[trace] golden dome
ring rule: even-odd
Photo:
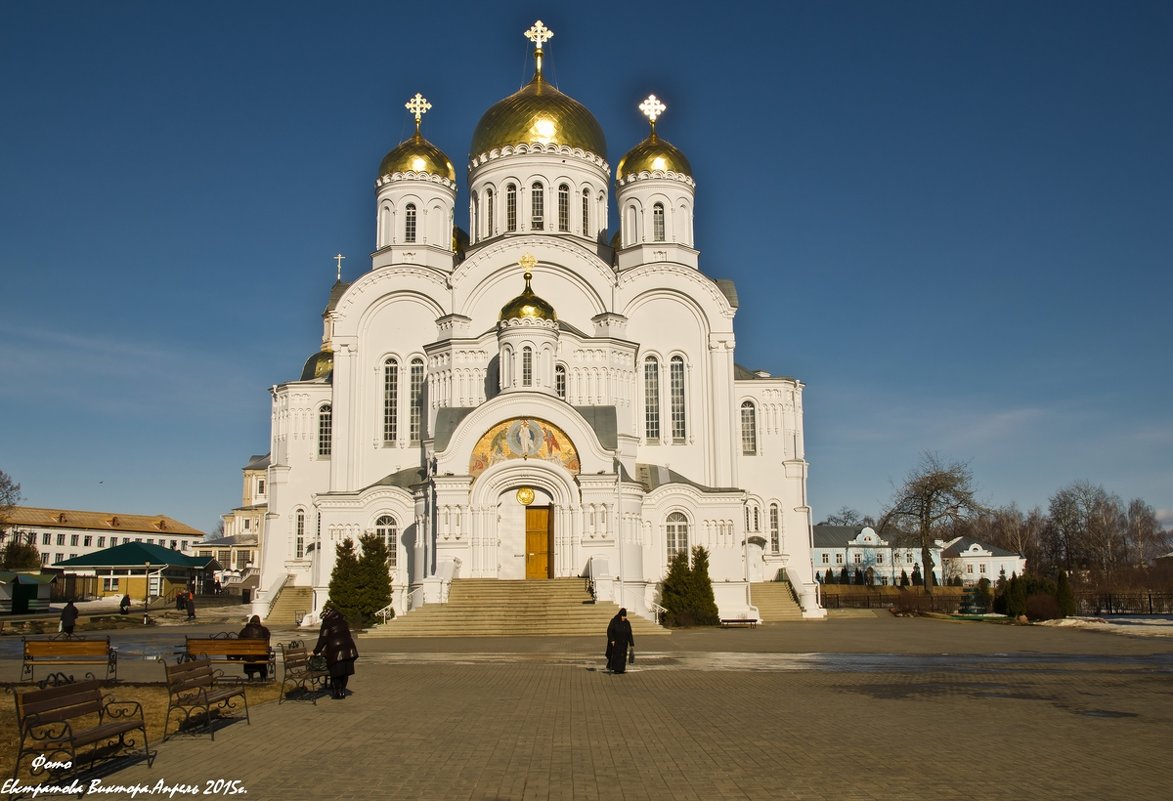
[[[692,167],[682,152],[665,140],[659,138],[653,130],[650,136],[638,144],[619,161],[616,171],[616,179],[620,180],[629,175],[638,174],[645,171],[650,172],[658,171],[671,172],[692,176]]]
[[[556,315],[553,307],[546,301],[534,294],[531,288],[532,273],[527,270],[524,275],[526,284],[523,292],[504,306],[501,310],[499,320],[524,319],[540,319],[556,321]]]
[[[333,353],[328,350],[324,350],[315,354],[308,359],[304,366],[300,380],[306,381],[314,380],[331,374],[333,369]]]
[[[401,143],[385,155],[379,169],[379,178],[398,172],[412,172],[433,174],[445,177],[449,180],[455,182],[456,174],[452,163],[442,151],[422,137],[418,129],[413,137]]]
[[[472,158],[502,147],[534,143],[564,145],[573,148],[580,148],[601,158],[606,158],[606,143],[602,128],[588,109],[544,80],[539,71],[526,86],[490,107],[481,118],[474,132],[469,152]]]

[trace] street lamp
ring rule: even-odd
[[[149,622],[148,608],[149,606],[149,580],[150,562],[148,561],[144,563],[144,615],[143,622],[146,626]]]

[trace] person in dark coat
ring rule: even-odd
[[[319,638],[313,650],[314,655],[325,655],[331,679],[331,693],[333,699],[344,699],[348,693],[346,689],[349,677],[355,672],[354,664],[359,655],[354,641],[345,618],[334,608],[328,607],[323,610]]]
[[[268,628],[263,626],[258,615],[253,615],[238,635],[238,639],[264,640],[267,645],[271,636]],[[259,673],[260,680],[265,681],[268,676],[268,660],[262,657],[251,657],[245,659],[246,663],[242,668],[249,679],[253,678],[254,674]]]
[[[196,612],[194,598],[194,593],[188,592],[185,604],[187,615],[187,621],[193,621],[196,617]]]
[[[612,673],[621,674],[625,672],[629,647],[634,648],[634,642],[631,624],[627,619],[627,612],[625,608],[621,608],[615,617],[609,622],[607,630],[607,645],[605,654],[607,659],[607,670]]]
[[[64,634],[73,634],[76,622],[79,615],[79,611],[72,600],[69,600],[61,612],[61,629]]]
[[[120,613],[124,615],[128,614],[131,607],[131,600],[129,594],[124,594],[124,595],[120,602]]]

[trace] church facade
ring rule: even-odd
[[[612,177],[602,128],[586,108],[545,80],[541,47],[553,34],[539,22],[525,34],[535,44],[533,80],[486,111],[473,133],[468,164],[468,234],[456,228],[457,176],[450,159],[421,135],[421,118],[431,106],[418,94],[406,105],[417,121],[415,133],[383,158],[375,183],[375,248],[368,271],[331,289],[323,317],[322,343],[299,377],[272,388],[272,421],[260,585],[253,611],[265,615],[281,586],[312,586],[314,611],[322,608],[339,543],[373,531],[388,542],[395,614],[445,600],[450,582],[465,577],[524,580],[579,576],[591,579],[596,595],[652,618],[670,556],[700,544],[708,550],[715,595],[722,617],[753,615],[751,585],[784,577],[791,582],[807,617],[822,616],[813,579],[801,381],[745,369],[735,362],[734,320],[739,301],[732,283],[703,274],[693,227],[697,188],[688,158],[656,133],[656,121],[666,107],[653,96],[639,106],[650,121],[650,134],[619,159]],[[619,231],[610,238],[612,191]]]

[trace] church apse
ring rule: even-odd
[[[580,472],[580,463],[576,448],[568,436],[558,427],[546,421],[533,418],[518,418],[499,423],[491,428],[482,436],[473,449],[470,459],[469,473],[474,480],[489,467],[500,462],[515,459],[536,459],[560,464],[573,474]]]

